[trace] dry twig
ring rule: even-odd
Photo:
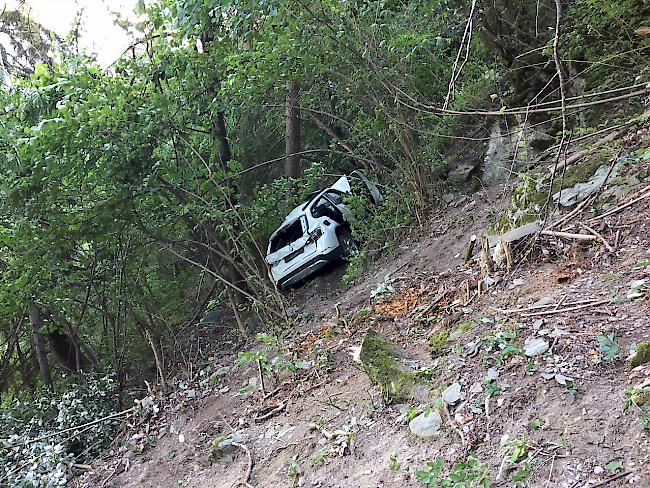
[[[528,317],[546,315],[550,315],[572,311],[587,308],[605,304],[611,302],[611,299],[602,300],[590,303],[568,307],[560,309],[540,311],[522,314],[523,317]]]

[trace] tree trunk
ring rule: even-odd
[[[41,331],[43,324],[40,311],[35,303],[31,303],[29,314],[32,326],[35,350],[42,378],[46,386],[51,387],[53,383],[50,370],[44,338]]]
[[[231,159],[232,155],[228,138],[224,111],[219,111],[217,114],[217,119],[212,128],[213,136],[218,146],[218,152],[222,171],[226,172],[228,168],[227,165]]]
[[[300,163],[300,157],[299,153],[301,149],[300,130],[300,118],[299,101],[300,83],[296,81],[288,81],[288,87],[286,117],[286,176],[289,178],[300,178],[302,175],[302,169]]]

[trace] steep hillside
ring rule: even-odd
[[[224,342],[194,375],[193,381],[177,381],[174,394],[132,419],[102,463],[72,484],[79,487],[221,487],[242,486],[269,487],[314,486],[333,488],[445,486],[521,486],[542,487],[649,486],[647,390],[650,383],[650,365],[629,365],[630,349],[647,352],[650,272],[650,207],[648,127],[628,134],[606,165],[628,158],[618,175],[601,185],[597,200],[548,221],[545,228],[564,232],[569,238],[546,235],[525,238],[514,248],[515,264],[510,271],[498,263],[478,290],[483,259],[478,246],[465,263],[470,236],[484,234],[510,209],[517,182],[454,196],[448,205],[433,211],[422,233],[405,241],[395,259],[377,261],[368,274],[350,286],[339,285],[340,269],[299,288],[290,296],[302,321],[292,330],[279,331],[280,344],[267,334],[235,351]],[[429,394],[414,398],[390,398],[388,382],[380,385],[368,378],[368,366],[353,357],[370,329],[403,348],[425,375]]]

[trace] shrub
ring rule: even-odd
[[[119,421],[107,421],[85,428],[74,428],[111,414],[114,406],[113,399],[114,381],[112,375],[98,377],[87,377],[84,384],[68,383],[60,393],[44,389],[33,400],[14,400],[11,406],[0,414],[0,430],[8,441],[0,447],[0,486],[43,487],[67,486],[70,465],[79,462],[85,462],[96,456],[112,437]]]

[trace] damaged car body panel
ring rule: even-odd
[[[279,288],[288,288],[320,270],[327,265],[341,260],[357,251],[356,243],[351,237],[349,222],[354,221],[355,217],[344,202],[344,196],[355,194],[357,185],[362,188],[371,203],[376,204],[382,203],[383,199],[377,187],[365,177],[361,171],[357,170],[338,179],[333,185],[313,195],[311,199],[292,210],[278,230],[271,235],[267,252],[266,261],[270,266],[271,277]]]

